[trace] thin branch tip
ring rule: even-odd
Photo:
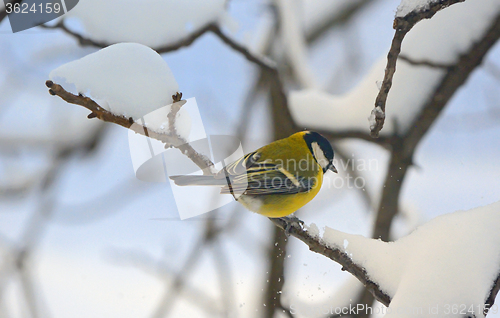
[[[435,3],[431,3],[429,8],[422,11],[413,11],[402,17],[397,17],[394,19],[393,26],[395,32],[387,58],[387,64],[383,81],[379,92],[376,98],[375,105],[380,107],[385,113],[385,107],[389,92],[392,86],[392,82],[394,74],[396,71],[396,64],[400,54],[402,42],[405,36],[420,20],[432,18],[437,12],[456,3],[466,1],[464,0],[443,0]],[[377,138],[384,125],[384,119],[375,119],[377,124],[370,128],[370,136]]]
[[[179,102],[182,100],[182,96],[183,96],[182,92],[176,92],[176,94],[172,95],[172,98],[174,103]]]

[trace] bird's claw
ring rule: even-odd
[[[303,227],[304,221],[303,221],[298,218],[294,216],[286,216],[281,218],[285,223],[286,224],[284,230],[286,235],[289,236],[290,236],[292,228],[297,226],[298,227],[302,229]]]

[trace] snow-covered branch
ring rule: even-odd
[[[287,219],[281,218],[277,218],[273,219],[270,219],[275,225],[287,231],[290,235],[295,237],[305,243],[309,248],[312,251],[325,256],[331,259],[341,265],[343,271],[347,271],[357,278],[375,297],[379,301],[385,305],[388,306],[391,300],[389,296],[380,289],[380,286],[369,278],[369,274],[360,264],[356,264],[347,253],[337,248],[329,246],[318,237],[316,233],[311,234],[311,228],[309,231],[303,228],[299,222],[288,221]]]
[[[159,133],[135,122],[132,117],[126,118],[127,117],[117,115],[103,108],[92,99],[82,95],[75,95],[67,91],[60,85],[48,80],[45,85],[49,88],[49,93],[54,96],[58,96],[68,103],[79,105],[84,107],[91,111],[87,118],[97,118],[103,121],[113,123],[122,126],[142,135],[159,140],[166,144],[166,147],[173,147],[177,148],[193,161],[199,167],[205,172],[210,170],[208,168],[214,165],[206,156],[199,153],[186,141],[181,137],[174,133],[167,134],[163,133]],[[178,101],[178,96],[173,95],[173,102]]]
[[[276,66],[274,62],[266,57],[254,53],[243,45],[237,42],[223,32],[217,23],[210,23],[177,42],[164,45],[152,48],[159,54],[166,53],[177,50],[183,47],[191,45],[193,42],[206,33],[210,32],[214,34],[232,49],[241,54],[249,61],[260,67],[269,77],[271,81],[271,86],[276,93],[274,97],[279,105],[280,113],[288,117],[287,121],[293,125],[296,131],[289,109],[287,97],[285,93],[284,86],[281,80]],[[78,33],[67,28],[62,19],[60,22],[53,26],[48,26],[44,25],[45,28],[60,29],[69,35],[77,39],[81,46],[92,46],[102,48],[107,47],[115,43],[100,41],[86,37]]]
[[[280,219],[272,220],[278,226],[284,228],[292,235],[307,244],[310,250],[323,255],[342,265],[342,269],[348,271],[364,284],[376,298],[395,312],[403,308],[421,310],[423,316],[435,306],[437,311],[429,313],[439,315],[446,314],[446,304],[459,304],[467,309],[467,316],[477,316],[486,312],[492,307],[499,288],[500,257],[499,256],[500,236],[498,232],[500,201],[492,204],[467,211],[461,211],[437,217],[417,229],[409,235],[394,242],[387,242],[346,233],[325,227],[323,234],[313,223],[306,230],[297,222],[287,223]],[[455,313],[455,317],[464,316]],[[481,245],[481,249],[476,248]]]
[[[415,24],[424,19],[430,19],[437,12],[451,5],[466,0],[442,0],[433,2],[426,3],[426,6],[422,6],[410,7],[405,5],[405,1],[401,4],[396,15],[393,27],[396,31],[387,57],[387,64],[383,81],[380,89],[375,101],[375,106],[371,113],[370,128],[371,137],[378,137],[380,130],[383,128],[386,116],[385,111],[387,98],[392,85],[392,80],[396,69],[396,65],[403,40],[408,32],[412,29]]]
[[[418,123],[418,125],[412,125],[405,137],[405,154],[412,153],[421,139],[450,99],[460,86],[465,83],[470,74],[482,63],[483,59],[500,37],[500,13],[493,20],[488,28],[481,38],[479,38],[469,51],[462,54],[455,64],[449,67],[447,72],[428,101],[424,106],[419,116],[415,119],[414,123]]]

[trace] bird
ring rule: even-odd
[[[221,186],[221,194],[232,194],[236,201],[249,210],[271,218],[278,218],[285,217],[293,213],[313,199],[317,194],[322,186],[323,176],[328,170],[339,173],[333,164],[334,152],[328,140],[319,133],[312,131],[300,131],[286,138],[275,141],[252,152],[229,164],[213,175],[178,175],[169,177],[177,186]]]

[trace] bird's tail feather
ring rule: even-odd
[[[217,179],[212,176],[190,175],[179,175],[175,176],[170,176],[169,178],[174,181],[175,184],[179,186],[222,186],[227,185],[226,179]]]

